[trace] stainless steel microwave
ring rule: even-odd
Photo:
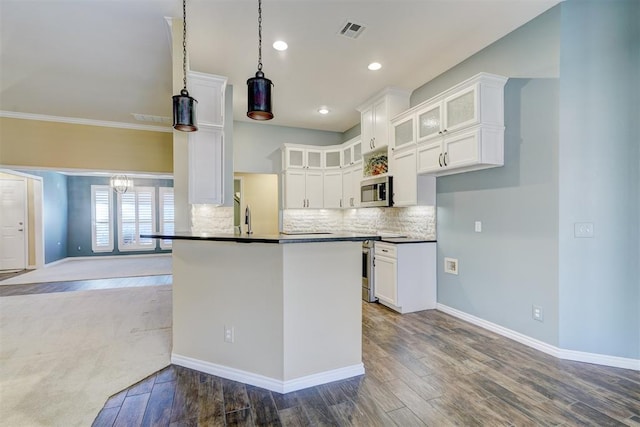
[[[360,193],[361,199],[361,207],[389,207],[393,205],[392,197],[393,193],[393,180],[391,176],[384,176],[382,177],[368,178],[361,181],[361,189]]]

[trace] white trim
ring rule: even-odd
[[[114,255],[104,255],[84,256],[80,256],[66,257],[52,262],[45,265],[45,267],[48,267],[67,262],[71,261],[80,260],[84,260],[121,259],[126,257],[127,259],[132,258],[152,257],[159,256],[167,256],[171,257],[173,253],[167,252],[159,252],[157,253],[151,253],[124,255],[126,254]]]
[[[0,117],[51,122],[65,123],[83,125],[128,129],[159,132],[172,133],[173,131],[172,127],[165,127],[118,122],[105,121],[88,119],[64,117],[26,113],[0,110]]]
[[[171,358],[171,363],[191,369],[228,379],[263,388],[283,394],[331,382],[362,375],[366,372],[362,363],[306,376],[286,381],[279,380],[261,375],[204,361],[172,353]]]
[[[561,359],[602,365],[640,371],[640,359],[635,359],[592,353],[563,349],[557,347],[504,327],[440,303],[437,303],[436,309],[443,312],[498,334],[545,353]]]

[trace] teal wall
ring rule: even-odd
[[[559,243],[560,347],[568,349],[640,359],[640,314],[639,235],[640,211],[639,203],[640,85],[640,2],[636,0],[610,1],[568,1],[562,4],[560,66]],[[594,239],[573,238],[575,222],[593,222]]]
[[[564,349],[629,358],[640,358],[640,280],[639,276],[640,168],[639,140],[640,68],[640,4],[637,0],[598,1],[567,0],[414,91],[411,98],[412,106],[483,70],[509,77],[505,90],[505,167],[437,178],[438,290],[438,302]],[[594,222],[595,238],[574,238],[575,222]],[[443,257],[459,258],[459,276],[443,273]],[[543,307],[544,322],[533,321],[531,314],[532,304]],[[474,221],[483,221],[483,233],[474,233]]]
[[[48,171],[40,171],[24,170],[23,173],[42,177],[43,185],[43,229],[44,251],[45,264],[54,262],[66,258],[68,249],[67,240],[68,231],[67,224],[68,207],[67,204],[67,176],[59,173]]]
[[[263,123],[254,123],[234,121],[233,126],[234,149],[233,170],[237,172],[264,173],[279,173],[281,169],[281,153],[280,148],[283,143],[289,143],[315,145],[326,145],[339,144],[343,142],[342,133],[271,125]]]
[[[64,218],[68,222],[67,233],[67,251],[65,256],[73,257],[148,254],[155,252],[171,252],[167,250],[161,250],[156,246],[155,251],[119,251],[117,245],[118,238],[117,221],[117,198],[114,192],[112,213],[114,234],[114,250],[110,252],[103,252],[93,253],[92,248],[91,217],[91,185],[110,185],[110,177],[84,176],[68,176],[68,192],[65,196],[68,201],[68,218]],[[156,205],[159,199],[159,187],[173,187],[173,180],[166,179],[134,178],[134,185],[141,187],[156,187]],[[159,209],[156,207],[156,221],[159,221]],[[155,229],[159,229],[158,222]],[[47,215],[45,211],[45,219]]]

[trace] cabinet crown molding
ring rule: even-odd
[[[364,102],[359,105],[356,109],[357,111],[361,112],[371,105],[371,104],[384,97],[390,95],[398,97],[406,97],[407,101],[411,95],[413,91],[397,87],[388,86],[390,87],[386,87],[369,98]]]

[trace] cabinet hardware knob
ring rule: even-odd
[[[437,133],[441,135],[444,133],[441,131],[440,131]]]
[[[382,249],[382,252],[388,252],[388,250],[386,249]]]
[[[23,229],[18,229],[18,231],[23,231]]]
[[[444,128],[443,133],[446,133],[447,131],[447,129],[445,129]]]
[[[442,158],[443,154],[441,153],[440,152],[439,159],[439,166],[441,167],[443,166],[442,162]]]

